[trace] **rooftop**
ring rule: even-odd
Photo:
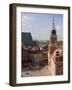
[[[22,32],[22,41],[23,45],[33,45],[33,41],[32,36],[30,32]]]

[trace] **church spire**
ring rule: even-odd
[[[53,17],[53,30],[55,30],[54,19]]]
[[[51,32],[53,35],[57,33],[56,32],[54,21],[54,17],[53,20],[52,32]]]

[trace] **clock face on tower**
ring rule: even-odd
[[[51,44],[54,45],[57,43],[57,35],[51,35],[50,40]]]

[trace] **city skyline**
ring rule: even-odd
[[[53,25],[53,17],[54,19],[54,23],[57,34],[58,41],[63,41],[63,15],[61,14],[55,14],[41,13],[32,13],[22,12],[21,15],[21,28],[22,32],[30,32],[32,36],[33,40],[49,40],[50,38],[51,33]]]

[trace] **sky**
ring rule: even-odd
[[[53,19],[54,17],[54,22],[57,35],[57,37],[58,41],[62,41],[63,39],[63,15],[61,14],[55,14],[41,13],[35,13],[21,12],[21,31],[24,32],[31,32],[31,33],[33,40],[49,40],[50,38],[51,33],[53,24]]]

